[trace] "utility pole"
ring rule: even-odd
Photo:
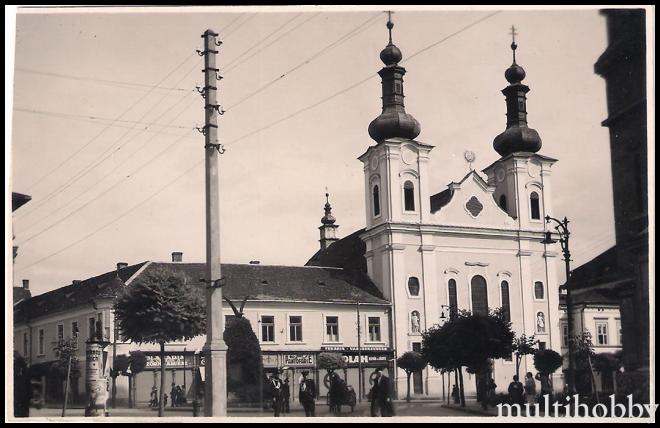
[[[360,315],[360,303],[357,299],[357,333],[358,355],[358,400],[361,404],[362,398],[362,373],[363,367],[362,369],[361,348],[361,338]]]
[[[223,339],[222,291],[223,279],[221,275],[219,203],[219,174],[218,165],[219,155],[225,151],[218,140],[217,115],[225,113],[216,100],[216,81],[222,79],[215,63],[216,48],[223,43],[215,40],[218,34],[209,29],[201,36],[204,40],[203,51],[196,51],[205,58],[204,64],[205,86],[197,89],[205,100],[205,126],[198,131],[205,135],[205,172],[206,210],[206,278],[207,288],[206,303],[207,321],[206,325],[207,339],[204,350],[206,364],[204,416],[215,417],[226,416],[226,355],[227,347]]]

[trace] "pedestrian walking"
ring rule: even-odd
[[[178,407],[182,406],[183,402],[183,390],[180,385],[177,385],[176,388],[176,406]]]
[[[311,379],[306,379],[310,371],[304,370],[302,373],[302,379],[300,383],[299,392],[299,400],[303,407],[305,411],[305,417],[315,417],[315,410],[316,388],[315,382]]]
[[[287,377],[284,381],[282,389],[283,393],[283,412],[286,413],[290,413],[290,389],[289,380]]]
[[[386,376],[382,374],[382,371],[379,367],[374,373],[374,385],[370,393],[372,402],[371,409],[371,415],[376,417],[379,410],[381,417],[390,417],[395,415],[391,394],[391,386],[390,379]]]
[[[153,407],[157,407],[158,405],[158,390],[156,386],[152,386],[152,388],[150,396],[150,406]]]
[[[545,402],[544,396],[549,395],[549,403],[552,403],[552,385],[550,380],[550,376],[545,374],[537,373],[535,379],[539,380],[541,385],[541,394],[539,400],[540,405],[544,410]]]
[[[177,395],[176,386],[174,382],[173,381],[170,394],[171,402],[171,407],[174,407],[176,403]]]
[[[533,377],[532,372],[527,372],[524,387],[525,397],[525,401],[532,406],[536,401],[536,384]]]
[[[282,410],[283,392],[282,390],[283,386],[282,382],[279,378],[279,375],[276,371],[272,376],[270,382],[270,386],[273,408],[274,413],[274,417],[279,417]]]
[[[455,404],[460,404],[460,392],[458,386],[455,384],[454,383],[452,390],[451,396],[453,397],[454,403]]]
[[[168,394],[164,394],[164,401],[163,399],[164,407],[168,406],[167,405],[168,399]]]

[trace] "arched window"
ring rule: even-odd
[[[533,191],[530,195],[531,219],[538,220],[540,219],[540,206],[539,197],[538,193],[534,192]]]
[[[506,211],[507,209],[507,202],[506,197],[504,194],[500,196],[499,201],[499,205],[502,210]]]
[[[415,211],[414,190],[414,184],[410,181],[406,181],[403,188],[404,190],[404,207],[405,211]]]
[[[472,310],[473,314],[478,314],[487,315],[488,313],[487,285],[485,278],[479,275],[477,275],[472,278],[471,283],[472,305]]]
[[[502,308],[505,320],[509,323],[511,321],[510,310],[509,286],[507,281],[501,281],[501,290]]]
[[[537,280],[534,284],[534,289],[535,299],[539,300],[543,300],[544,298],[544,286],[542,282],[538,281]]]
[[[380,215],[380,205],[379,188],[377,184],[373,188],[373,212],[374,217]]]
[[[419,281],[417,277],[410,277],[408,280],[408,289],[411,296],[419,296],[420,286],[420,285]]]
[[[453,279],[449,279],[448,284],[448,295],[450,315],[449,316],[451,320],[458,312],[457,293],[456,281]]]

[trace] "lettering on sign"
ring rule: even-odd
[[[285,354],[283,357],[283,365],[288,366],[314,366],[314,356],[311,354]]]
[[[346,363],[350,366],[357,365],[361,362],[362,364],[379,363],[386,363],[388,359],[386,355],[360,355],[362,356],[354,355],[343,355],[342,357]]]
[[[322,346],[321,349],[323,351],[342,351],[346,352],[347,351],[358,352],[359,350],[364,351],[389,351],[388,347],[380,346],[364,346],[360,348],[356,347],[332,346]]]
[[[176,355],[165,355],[165,368],[184,368],[184,366],[187,368],[192,368],[193,364],[192,356]],[[153,369],[160,369],[161,363],[160,356],[147,356],[147,362],[146,367]],[[204,357],[201,357],[201,366],[204,366]],[[183,362],[185,357],[185,363]]]

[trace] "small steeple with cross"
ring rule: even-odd
[[[513,61],[514,65],[516,61],[515,55],[515,52],[517,48],[517,44],[515,42],[515,36],[519,33],[517,33],[515,28],[512,24],[511,29],[511,30],[509,34],[512,36],[512,40],[511,47],[513,54]]]
[[[388,21],[386,25],[388,29],[389,33],[389,44],[392,44],[392,29],[394,25],[391,19],[392,11],[387,11],[388,15]]]

